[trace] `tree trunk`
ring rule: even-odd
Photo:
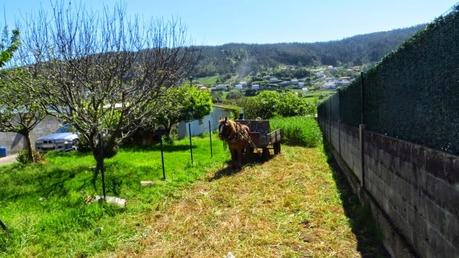
[[[105,186],[104,164],[104,158],[105,160],[104,152],[103,148],[104,148],[103,144],[101,144],[102,140],[99,134],[99,144],[96,145],[97,147],[93,149],[93,156],[96,161],[96,167],[93,176],[92,181],[95,191],[97,191],[97,187],[96,184],[99,173],[101,173],[102,177],[102,192],[105,200],[106,193]]]
[[[163,125],[165,129],[165,139],[166,143],[171,144],[173,141],[171,136],[171,132],[172,130],[173,124],[168,124],[170,125]]]
[[[99,151],[95,150],[97,151],[93,151],[93,156],[96,162],[96,166],[94,172],[92,180],[93,185],[95,190],[97,190],[96,181],[97,183],[97,178],[99,174],[99,173],[103,167],[104,160],[102,156],[97,153]]]
[[[26,142],[27,156],[28,161],[33,162],[35,162],[33,154],[33,151],[30,136],[30,132],[28,131],[26,131],[21,134],[24,136]]]

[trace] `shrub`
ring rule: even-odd
[[[282,133],[282,143],[290,145],[298,145],[308,147],[315,147],[319,145],[322,141],[322,137],[320,129],[315,119],[311,117],[297,116],[293,117],[277,117],[270,120],[270,124],[272,129],[281,129]]]
[[[31,162],[28,158],[28,151],[26,150],[21,150],[18,154],[18,155],[16,159],[19,163],[23,164],[27,164]],[[32,151],[32,155],[35,162],[43,162],[45,159],[43,153],[41,153],[37,151]]]
[[[290,116],[313,115],[316,108],[314,103],[309,101],[305,98],[299,96],[295,93],[291,92],[280,93],[273,91],[263,91],[255,97],[246,98],[241,104],[244,110],[245,117],[251,119],[258,117],[268,119],[277,115],[282,116]]]

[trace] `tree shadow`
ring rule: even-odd
[[[185,151],[190,149],[190,146],[188,145],[172,145],[164,144],[163,147],[163,152],[168,152]],[[159,144],[156,144],[152,146],[127,147],[125,149],[133,151],[160,151],[161,147]],[[197,147],[196,145],[192,145],[192,149],[196,149]]]
[[[10,201],[29,197],[34,195],[46,198],[53,196],[62,197],[67,196],[69,191],[65,185],[68,181],[74,178],[77,174],[88,170],[88,167],[84,166],[79,166],[70,170],[57,168],[53,169],[50,171],[43,172],[34,176],[23,177],[15,182],[16,186],[12,191],[4,191],[0,193],[0,198],[4,200]],[[90,183],[90,176],[86,180],[82,181],[82,186],[79,188],[82,189]],[[21,177],[20,173],[17,177]]]
[[[241,171],[243,168],[261,164],[268,161],[272,159],[275,155],[271,155],[270,154],[268,158],[263,159],[261,153],[254,152],[247,155],[245,157],[242,163],[242,168],[233,168],[231,165],[231,160],[226,161],[227,165],[227,166],[217,171],[216,171],[214,175],[208,179],[209,183],[211,181],[217,180],[223,177],[226,177],[231,176]]]
[[[352,228],[352,231],[357,239],[357,249],[363,258],[386,257],[390,257],[389,253],[385,249],[382,242],[383,238],[381,231],[374,220],[369,205],[361,204],[359,199],[350,186],[346,178],[332,154],[331,148],[324,138],[323,143],[324,152],[327,156],[327,162],[331,169],[333,177],[338,189],[345,213],[349,220]]]

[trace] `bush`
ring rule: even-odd
[[[243,94],[238,90],[231,90],[226,97],[228,99],[239,99],[243,97]]]
[[[26,150],[21,150],[18,154],[18,155],[16,159],[19,163],[23,164],[27,164],[31,162],[28,158],[28,151]],[[35,162],[43,162],[45,159],[43,153],[41,153],[37,151],[32,151],[32,155]]]
[[[270,124],[272,129],[281,129],[282,135],[282,143],[290,145],[296,145],[308,147],[316,147],[321,143],[322,139],[322,135],[319,127],[315,119],[311,117],[297,116],[293,117],[277,117],[270,120]]]
[[[286,117],[291,116],[314,115],[316,106],[305,98],[299,96],[295,93],[291,92],[280,93],[273,91],[263,91],[255,97],[247,98],[242,104],[245,117],[249,119],[253,119],[259,117],[266,119],[272,118],[277,115]]]

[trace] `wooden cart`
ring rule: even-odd
[[[240,123],[246,125],[250,128],[250,134],[252,142],[253,142],[258,150],[258,148],[262,149],[262,159],[268,159],[270,154],[268,149],[274,149],[274,155],[280,154],[281,150],[281,133],[280,129],[275,130],[270,132],[269,120],[236,120]],[[256,151],[255,149],[251,152]]]

